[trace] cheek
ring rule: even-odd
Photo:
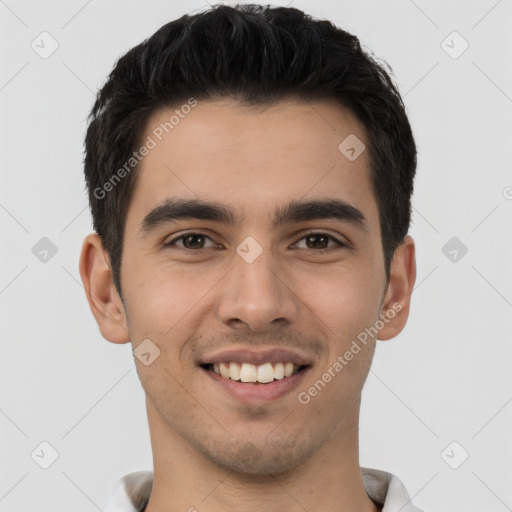
[[[134,277],[128,279],[126,289],[126,301],[130,311],[131,327],[136,334],[154,338],[161,341],[163,346],[169,345],[169,339],[187,339],[190,330],[194,328],[192,324],[197,321],[198,314],[204,314],[204,309],[209,303],[209,293],[218,281],[220,274],[214,271],[199,272],[195,269],[186,269],[182,266],[173,266],[164,262],[158,261],[144,267],[143,263],[126,267],[126,274]]]
[[[355,265],[337,269],[331,269],[327,272],[322,274],[302,276],[300,297],[317,318],[325,329],[326,338],[334,341],[330,346],[337,345],[340,349],[348,342],[375,321],[378,317],[381,292],[379,276],[372,275],[371,268],[357,268]]]
[[[316,325],[321,328],[326,341],[327,357],[318,368],[307,388],[302,390],[306,394],[302,397],[309,400],[310,410],[315,417],[325,415],[326,410],[335,410],[340,412],[329,419],[326,415],[325,420],[332,422],[333,429],[347,412],[351,404],[355,407],[360,397],[361,390],[368,373],[373,357],[376,339],[369,329],[377,321],[380,296],[380,288],[374,284],[379,280],[371,278],[368,272],[355,269],[346,272],[332,273],[314,292],[307,295],[306,303],[315,316]]]

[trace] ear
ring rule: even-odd
[[[411,295],[416,278],[416,271],[415,248],[414,241],[411,237],[407,235],[395,251],[391,264],[389,281],[384,298],[380,317],[385,326],[379,332],[378,339],[383,340],[388,340],[398,335],[404,328],[409,315]]]
[[[109,257],[103,246],[99,235],[94,233],[87,236],[83,242],[80,259],[79,270],[86,293],[88,302],[103,337],[113,343],[126,343],[130,341],[130,337],[123,303],[115,287]]]

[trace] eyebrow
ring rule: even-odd
[[[169,222],[185,219],[197,219],[223,223],[229,226],[233,226],[243,220],[243,215],[239,215],[232,207],[213,201],[208,201],[197,199],[170,198],[154,208],[143,219],[140,226],[139,235],[143,236],[147,235],[158,227]],[[363,231],[367,231],[367,220],[360,210],[344,201],[337,199],[320,199],[305,201],[294,200],[285,205],[275,209],[272,219],[272,227],[278,227],[282,225],[320,219],[333,219],[351,224]]]

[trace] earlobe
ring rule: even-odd
[[[411,296],[416,278],[416,271],[415,248],[414,241],[411,237],[407,235],[395,251],[391,264],[389,282],[383,302],[381,314],[381,319],[384,326],[379,331],[378,340],[387,340],[396,336],[402,331],[406,324],[409,315]]]
[[[114,284],[108,255],[104,248],[99,235],[92,233],[85,238],[82,246],[79,269],[89,305],[104,338],[113,343],[128,343],[130,338],[123,304]]]

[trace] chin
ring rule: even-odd
[[[265,477],[282,476],[298,467],[316,450],[316,446],[308,446],[304,441],[298,442],[274,443],[264,442],[259,446],[249,441],[239,440],[220,450],[216,447],[212,450],[206,450],[204,454],[210,462],[241,477],[245,476],[250,477],[258,476]]]

